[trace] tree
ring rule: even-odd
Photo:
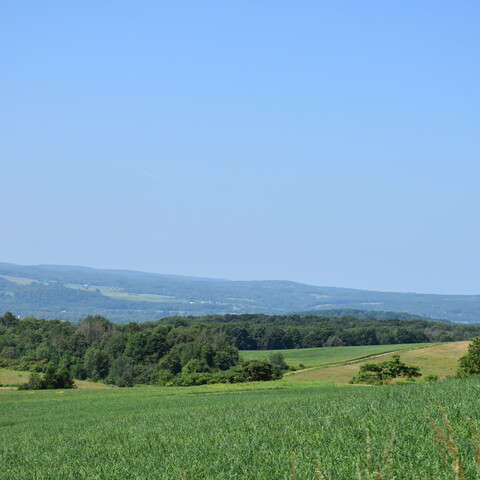
[[[42,389],[42,379],[39,373],[35,372],[33,372],[30,376],[30,377],[27,383],[19,387],[19,389],[26,390],[37,390]]]
[[[112,323],[102,316],[97,315],[95,316],[88,316],[84,319],[79,322],[78,327],[78,331],[84,334],[86,341],[90,344],[94,343],[99,341],[104,334],[108,331],[112,329]]]
[[[384,383],[389,380],[400,377],[404,377],[409,379],[420,376],[419,367],[407,365],[400,361],[400,355],[394,355],[392,360],[376,364],[368,363],[361,366],[358,375],[353,378],[353,383],[363,383],[379,385]]]
[[[476,375],[480,374],[480,337],[474,337],[471,344],[469,345],[467,354],[459,359],[460,364],[459,368],[457,372],[459,376],[467,376]]]
[[[268,361],[274,366],[278,368],[282,371],[284,371],[288,370],[289,366],[286,364],[285,359],[283,353],[279,352],[273,352],[275,353],[271,353],[268,357]]]
[[[242,364],[239,369],[242,374],[246,377],[247,381],[267,381],[281,378],[282,374],[279,368],[266,361],[253,360],[247,361]]]
[[[107,378],[108,382],[113,384],[119,387],[132,387],[135,382],[134,368],[134,364],[131,358],[124,356],[120,356],[114,360],[112,364]]]
[[[215,358],[215,366],[221,370],[227,370],[232,367],[239,363],[239,354],[238,349],[232,346],[226,346],[223,351],[218,352]]]
[[[75,387],[73,379],[71,374],[68,369],[64,368],[60,368],[56,373],[55,384],[55,388],[68,389],[73,388]]]
[[[131,335],[128,340],[126,344],[125,351],[125,355],[131,358],[136,363],[141,363],[144,359],[147,354],[147,335],[142,332],[138,332]]]
[[[24,390],[56,389],[69,389],[76,388],[72,377],[69,371],[65,368],[60,368],[57,372],[52,364],[48,366],[43,379],[38,373],[34,372],[30,375],[29,381],[25,384],[19,387],[19,389]]]
[[[205,372],[209,372],[210,368],[205,359],[192,358],[192,359],[187,362],[183,367],[182,370],[182,374],[198,373]]]
[[[3,316],[4,317],[0,317],[0,325],[3,325],[7,327],[18,325],[19,322],[17,318],[10,312],[6,312]]]
[[[97,381],[106,377],[109,369],[109,360],[107,356],[99,349],[93,347],[89,347],[86,352],[84,359],[84,365],[86,372],[87,377],[94,381]]]

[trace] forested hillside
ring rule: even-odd
[[[185,277],[116,270],[100,270],[83,267],[53,266],[23,266],[0,263],[0,311],[11,311],[23,317],[30,316],[67,320],[75,322],[93,313],[104,316],[118,323],[141,322],[176,315],[197,315],[239,313],[285,314],[306,311],[329,312],[333,309],[401,312],[465,323],[473,323],[480,320],[480,295],[472,296],[379,292],[330,287],[319,287],[286,281],[238,281]]]

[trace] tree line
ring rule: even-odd
[[[121,325],[115,324],[100,316],[89,316],[74,326],[66,321],[37,319],[33,317],[20,319],[7,312],[0,319],[0,366],[45,373],[45,377],[41,381],[35,376],[35,385],[58,385],[58,379],[64,377],[67,371],[74,379],[100,381],[122,387],[137,384],[161,384],[190,385],[226,382],[234,383],[256,380],[269,380],[281,377],[281,367],[267,361],[254,361],[242,362],[237,348],[231,344],[224,333],[206,325],[197,323],[189,325],[184,322],[174,322],[167,324],[156,322]]]
[[[262,314],[220,315],[212,315],[197,317],[172,317],[160,320],[162,323],[183,322],[186,326],[198,323],[209,325],[216,331],[224,333],[231,343],[240,350],[263,350],[341,346],[378,345],[410,343],[423,343],[467,340],[480,334],[480,324],[465,325],[422,319],[405,320],[400,318],[359,318],[353,315],[341,316],[327,316],[311,314],[269,315]]]
[[[289,315],[271,316],[258,314],[232,315],[213,315],[201,317],[175,317],[144,323],[115,324],[101,316],[89,316],[75,325],[61,320],[44,320],[31,317],[20,319],[7,312],[0,319],[0,366],[40,372],[68,372],[76,379],[88,379],[123,386],[138,384],[175,384],[182,385],[278,378],[285,367],[279,359],[268,362],[242,362],[238,350],[260,350],[354,345],[370,345],[464,340],[480,335],[480,325],[462,325],[422,320],[378,319],[360,319],[353,317],[327,317],[316,315]]]

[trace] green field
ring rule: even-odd
[[[407,349],[400,351],[402,361],[408,364],[418,366],[422,375],[431,374],[437,374],[441,379],[455,375],[458,367],[459,358],[467,353],[467,349],[470,342],[465,341],[461,342],[450,342],[439,344],[427,344],[423,347]],[[288,375],[288,379],[294,381],[332,381],[336,384],[347,384],[358,372],[359,368],[362,363],[375,363],[392,360],[393,353],[383,355],[354,363],[349,362],[337,363],[296,372]]]
[[[435,345],[431,343],[419,343],[415,344],[380,345],[362,346],[330,347],[281,350],[244,350],[240,352],[242,356],[245,360],[262,359],[266,359],[270,354],[279,352],[283,354],[287,364],[296,368],[301,364],[307,367],[312,367],[330,364],[340,362],[352,361],[371,356],[391,352],[402,352],[410,350]]]
[[[423,383],[390,387],[338,387],[281,381],[260,384],[179,388],[151,388],[55,391],[0,391],[0,479],[10,480],[31,479],[213,479],[336,479],[455,479],[453,456],[435,441],[435,425],[446,428],[438,404],[443,405],[453,425],[453,435],[458,443],[461,464],[465,469],[465,478],[472,480],[480,477],[480,471],[475,461],[474,445],[470,428],[480,429],[478,403],[479,379],[434,383]]]
[[[30,375],[30,372],[25,372],[6,369],[0,367],[0,386],[16,386],[27,382]]]

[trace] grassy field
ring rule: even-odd
[[[28,392],[24,391],[0,392],[0,480],[153,479],[177,480],[189,479],[273,479],[360,479],[444,480],[462,478],[472,480],[480,477],[480,470],[475,460],[475,442],[470,429],[480,430],[480,416],[478,406],[479,379],[384,387],[329,387],[324,385],[283,381],[244,385],[179,388],[149,388]],[[445,438],[454,438],[459,452],[453,444],[446,448],[441,439],[443,430]],[[439,404],[445,408],[448,420],[443,417]]]
[[[19,371],[0,368],[0,388],[4,389],[7,388],[18,387],[19,385],[27,382],[29,378],[30,372]],[[86,381],[79,380],[75,380],[76,387],[82,389],[89,388],[87,389],[96,388],[111,388],[104,384]]]
[[[28,381],[30,374],[29,372],[24,372],[0,368],[0,386],[14,386],[19,385]]]
[[[21,285],[29,285],[33,283],[38,283],[37,280],[21,277],[5,275],[0,275],[0,278],[4,278],[4,279],[16,284]]]
[[[188,303],[187,300],[164,295],[131,293],[125,291],[122,288],[116,287],[89,285],[73,284],[65,284],[66,287],[75,290],[88,291],[93,292],[98,290],[103,295],[115,299],[134,301],[150,302],[155,303]]]
[[[242,357],[246,360],[260,359],[266,359],[270,354],[279,352],[283,354],[287,364],[297,368],[302,364],[306,367],[312,367],[349,361],[354,361],[361,358],[391,352],[401,352],[434,345],[430,343],[423,343],[419,344],[407,344],[385,345],[335,347],[307,348],[301,349],[279,350],[244,350],[240,352]]]
[[[405,349],[399,351],[402,362],[420,367],[420,371],[423,375],[428,374],[437,374],[441,378],[454,375],[458,366],[458,359],[466,353],[470,342],[452,342],[440,344],[427,344],[423,348]],[[358,363],[348,364],[332,365],[300,372],[292,374],[288,376],[289,380],[298,381],[332,381],[338,384],[345,384],[349,382],[353,376],[357,374],[361,364],[366,362],[375,363],[386,361],[392,359],[393,354],[387,354],[380,357],[372,358]]]

